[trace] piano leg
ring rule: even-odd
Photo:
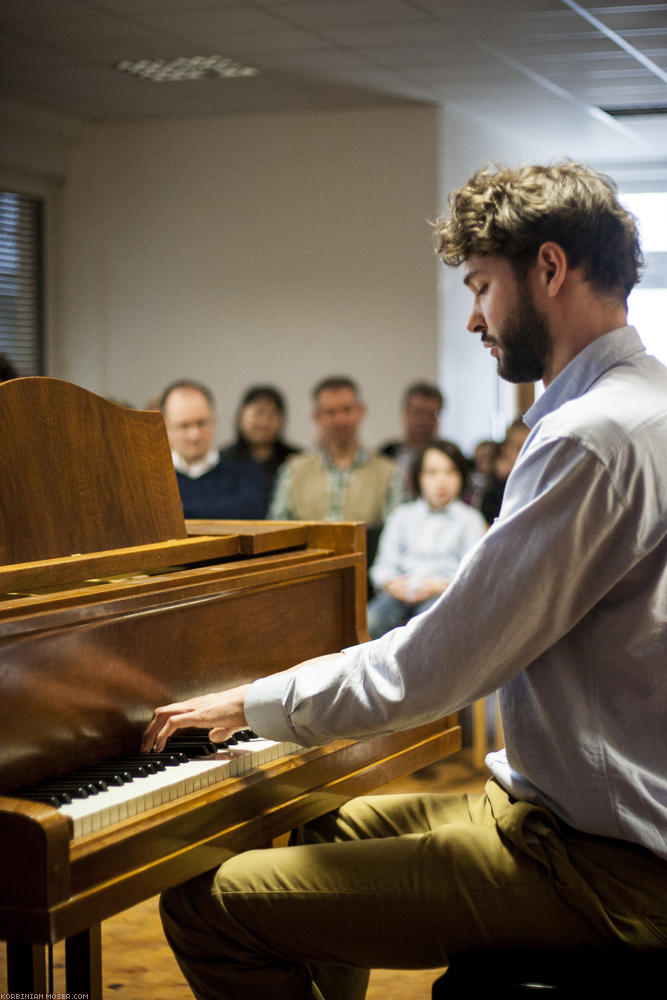
[[[37,944],[7,941],[6,948],[8,993],[46,994],[51,991],[47,978],[47,971],[49,946],[44,944]]]
[[[67,994],[77,994],[85,996],[92,1000],[102,1000],[102,968],[101,925],[97,924],[65,940],[65,961]]]

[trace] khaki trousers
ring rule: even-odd
[[[512,800],[492,778],[482,795],[432,795],[372,796],[356,799],[298,832],[293,846],[248,852],[227,861],[218,869],[164,893],[161,905],[165,933],[198,1000],[363,1000],[370,968],[439,968],[465,950],[540,947],[560,950],[633,948],[650,950],[667,948],[667,864],[646,850],[621,842],[583,835],[560,823],[547,810]]]

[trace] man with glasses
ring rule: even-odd
[[[265,485],[260,469],[253,463],[221,458],[219,449],[213,445],[215,429],[215,406],[212,394],[208,388],[194,381],[182,380],[167,386],[160,399],[160,409],[164,417],[184,512],[185,518],[226,519],[263,519],[265,507]]]

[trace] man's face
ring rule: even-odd
[[[170,446],[190,465],[202,459],[211,448],[214,434],[215,420],[213,411],[205,396],[194,388],[177,388],[172,391],[167,398],[164,409],[164,415]]]
[[[318,396],[314,416],[319,432],[319,442],[326,446],[349,447],[356,443],[359,426],[365,414],[365,407],[359,401],[354,391],[346,387],[336,389],[323,389]]]
[[[408,441],[416,446],[425,445],[433,439],[437,428],[441,407],[437,399],[419,394],[414,394],[408,398],[404,410],[404,424],[405,436]]]
[[[470,332],[481,333],[482,343],[497,360],[498,374],[507,381],[514,383],[537,381],[542,378],[552,350],[551,338],[545,318],[538,312],[534,304],[528,276],[519,279],[510,263],[503,257],[473,255],[464,263],[464,282],[476,296],[467,327]]]

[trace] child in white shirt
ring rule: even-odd
[[[377,593],[368,603],[368,627],[372,638],[377,638],[430,607],[446,589],[464,555],[484,535],[487,525],[479,512],[458,499],[466,483],[467,463],[459,448],[450,441],[435,441],[421,450],[414,463],[412,474],[418,498],[395,509],[388,517],[381,534],[376,558],[369,574]]]

